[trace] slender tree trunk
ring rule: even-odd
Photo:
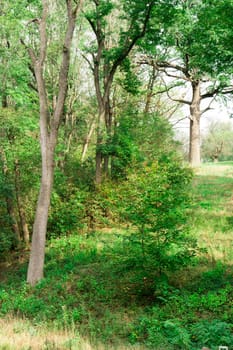
[[[91,138],[95,128],[96,118],[95,116],[91,122],[90,128],[84,142],[83,147],[81,159],[81,162],[83,162],[85,158],[88,148]]]
[[[149,113],[151,104],[151,100],[153,96],[153,91],[156,78],[158,73],[157,72],[156,67],[157,66],[153,65],[151,75],[148,83],[146,97],[146,101],[144,111],[145,114]]]
[[[101,184],[103,179],[103,175],[108,178],[110,162],[110,158],[109,154],[103,154],[102,146],[107,144],[107,142],[111,139],[112,125],[112,115],[110,107],[109,97],[107,94],[107,98],[105,97],[107,101],[106,103],[102,103],[99,107],[99,112],[97,132],[97,136],[96,157],[96,176],[95,181],[97,185]]]
[[[193,93],[192,100],[190,107],[190,131],[189,152],[189,160],[192,167],[199,167],[201,163],[200,142],[200,121],[201,113],[200,106],[201,102],[200,85],[200,81],[194,81],[196,82],[192,82],[192,89]]]
[[[103,159],[102,150],[105,128],[105,121],[104,123],[105,116],[105,112],[100,105],[99,110],[99,112],[97,124],[97,136],[96,149],[96,153],[95,158],[96,164],[95,181],[96,185],[100,185],[102,182],[103,163],[102,165]]]
[[[105,119],[106,137],[106,142],[108,145],[110,141],[111,143],[112,137],[112,125],[113,115],[112,108],[110,102],[110,97],[108,94],[107,99],[107,101],[105,105]],[[110,175],[111,171],[111,155],[109,151],[104,155],[104,167],[103,165],[104,173],[104,174],[107,179]]]
[[[27,276],[27,281],[32,285],[36,284],[40,280],[43,278],[43,274],[45,251],[45,247],[47,227],[48,217],[49,208],[53,182],[54,168],[53,163],[54,155],[54,151],[53,149],[48,152],[42,149],[42,175],[39,195],[37,205],[36,213],[33,228],[33,232],[31,248],[31,252]]]
[[[102,143],[102,139],[100,135],[97,135],[96,153],[96,157],[95,158],[96,162],[96,166],[95,179],[96,185],[100,185],[102,182],[102,153],[101,149]]]
[[[8,106],[7,99],[7,95],[4,93],[3,92],[2,99],[2,108],[7,108]]]
[[[43,10],[39,28],[40,34],[40,50],[38,58],[32,49],[28,49],[33,65],[37,84],[40,106],[40,140],[42,160],[42,172],[40,188],[35,218],[33,227],[32,244],[27,276],[27,281],[30,285],[34,285],[43,278],[46,235],[47,229],[48,215],[54,175],[54,157],[58,136],[58,132],[61,120],[63,114],[68,85],[68,76],[70,61],[70,52],[77,14],[82,4],[82,0],[76,2],[73,9],[73,0],[66,0],[67,11],[68,19],[65,38],[63,45],[62,57],[62,61],[59,73],[58,93],[52,116],[50,112],[48,101],[48,93],[46,89],[44,74],[44,69],[47,51],[47,43],[46,24],[48,13],[48,0],[42,0]]]
[[[30,238],[27,222],[26,219],[26,215],[24,209],[21,196],[20,193],[20,171],[19,167],[18,160],[15,160],[15,188],[17,204],[18,210],[19,218],[23,240],[28,247]]]

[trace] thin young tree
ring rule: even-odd
[[[33,229],[31,251],[27,276],[27,281],[30,285],[34,285],[43,278],[45,249],[48,215],[54,176],[54,160],[55,150],[58,138],[58,132],[62,117],[67,93],[68,79],[72,41],[76,23],[77,16],[82,6],[83,0],[76,1],[66,0],[67,22],[66,31],[61,53],[62,57],[59,75],[58,91],[55,105],[53,108],[49,105],[48,92],[46,88],[46,83],[44,74],[46,62],[48,41],[47,34],[47,25],[49,13],[49,0],[42,0],[42,17],[37,21],[39,26],[40,41],[39,54],[31,47],[28,48],[36,80],[40,107],[40,139],[42,162],[42,171],[40,187]]]

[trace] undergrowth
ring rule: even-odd
[[[101,230],[93,232],[88,236],[73,234],[66,237],[52,238],[48,244],[46,255],[45,278],[33,288],[24,283],[27,265],[23,260],[2,265],[0,288],[0,317],[14,317],[28,319],[32,327],[42,327],[59,331],[71,332],[79,337],[88,337],[93,343],[97,340],[105,344],[107,349],[125,344],[127,348],[138,344],[144,349],[183,349],[198,350],[205,346],[215,350],[222,344],[232,349],[233,341],[233,269],[231,263],[232,247],[226,245],[224,257],[219,258],[219,240],[224,244],[224,239],[232,234],[230,197],[233,186],[227,177],[210,178],[206,175],[199,175],[195,180],[195,204],[190,215],[198,239],[205,250],[196,257],[189,266],[174,272],[149,270],[130,257],[137,253],[137,248],[129,246],[125,239],[130,228]],[[219,215],[228,226],[217,225]],[[75,349],[75,345],[70,345],[70,349]],[[55,348],[50,344],[48,348]]]

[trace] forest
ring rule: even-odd
[[[233,349],[233,201],[233,125],[231,120],[212,120],[203,134],[202,122],[206,113],[213,114],[216,104],[232,105],[233,44],[233,0],[18,0],[12,1],[0,0],[0,256],[0,350],[66,350],[143,349],[166,350]],[[187,130],[184,135],[178,127],[184,122]]]

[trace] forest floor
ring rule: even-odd
[[[233,181],[233,166],[230,162],[222,164],[205,164],[196,173],[194,179],[194,204],[190,214],[191,231],[197,238],[199,244],[203,249],[195,264],[170,276],[168,280],[161,281],[155,292],[151,280],[139,273],[135,274],[122,267],[118,250],[124,231],[117,228],[101,230],[87,238],[74,235],[52,240],[48,243],[46,258],[46,278],[34,288],[30,288],[25,282],[27,253],[19,252],[14,254],[14,259],[10,258],[1,266],[0,285],[0,350],[94,350],[155,349],[159,350],[186,349],[198,350],[207,345],[213,350],[218,349],[218,345],[226,345],[233,350]]]

